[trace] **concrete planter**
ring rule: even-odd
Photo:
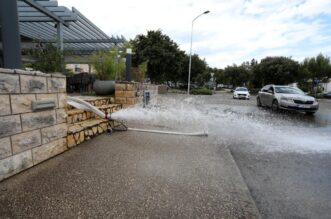
[[[115,90],[115,81],[112,81],[108,80],[109,81],[96,80],[93,84],[93,89],[96,93],[98,95],[109,95],[114,94]]]

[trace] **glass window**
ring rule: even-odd
[[[276,93],[291,94],[300,94],[304,95],[304,92],[299,89],[300,88],[285,86],[277,86],[276,88],[275,86],[276,92]]]
[[[266,85],[268,86],[264,86],[262,89],[263,92],[268,92],[268,90],[270,86],[271,85]]]

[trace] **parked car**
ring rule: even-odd
[[[326,98],[331,98],[331,90],[330,92],[324,93],[323,97]]]
[[[257,106],[264,106],[271,107],[274,112],[280,109],[288,110],[292,110],[301,112],[305,112],[307,114],[313,114],[319,109],[319,104],[314,97],[306,95],[303,91],[298,88],[289,86],[275,85],[265,85],[259,92],[257,96]]]
[[[244,87],[237,87],[233,92],[233,98],[236,99],[249,99],[250,97],[250,95],[248,89]]]

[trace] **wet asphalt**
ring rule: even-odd
[[[97,137],[65,153],[0,183],[0,218],[256,218],[260,215],[264,218],[331,218],[331,147],[329,143],[331,132],[331,100],[320,101],[320,109],[313,117],[295,113],[273,113],[268,109],[257,109],[254,96],[249,100],[233,100],[231,94],[222,92],[212,96],[197,96],[188,98],[184,95],[167,95],[165,99],[179,99],[173,105],[178,108],[181,102],[188,102],[190,107],[196,109],[203,114],[209,130],[209,138],[175,136],[133,132],[117,132],[110,136],[106,134]],[[195,111],[188,110],[187,114],[200,115]]]
[[[237,136],[237,140],[230,140],[227,144],[246,182],[260,212],[263,218],[330,218],[331,212],[331,100],[320,100],[320,110],[313,116],[308,116],[298,113],[289,113],[283,112],[275,114],[268,109],[257,109],[255,96],[248,101],[242,100],[232,100],[231,94],[223,93],[211,98],[207,103],[216,103],[227,106],[227,109],[234,111],[240,111],[239,116],[248,117],[255,117],[255,119],[250,121],[256,122],[256,126],[262,126],[257,132],[254,128],[246,130],[247,137],[252,137],[256,139],[245,144],[238,140],[242,137]],[[263,133],[267,133],[266,137]]]
[[[189,137],[133,132],[127,132],[116,132],[111,135],[103,134],[37,166],[0,183],[0,218],[7,218],[259,218],[259,214],[239,171],[227,147],[212,142],[206,137]]]

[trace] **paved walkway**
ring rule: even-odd
[[[174,136],[133,132],[118,132],[110,136],[106,134],[100,136],[48,161],[0,183],[0,214],[2,218],[114,218],[144,218],[148,217],[153,218],[259,218],[259,214],[235,163],[228,149],[212,143],[210,139],[203,137],[194,137]]]

